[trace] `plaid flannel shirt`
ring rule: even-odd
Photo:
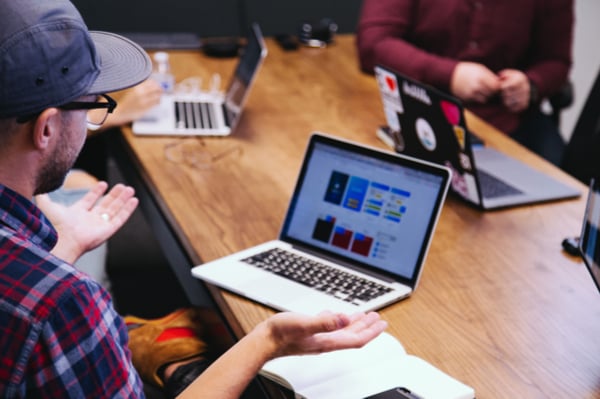
[[[109,294],[97,283],[50,253],[57,240],[56,231],[35,205],[11,190],[0,184],[0,397],[17,398],[27,397],[44,398],[128,398],[143,397],[143,388],[140,378],[132,365],[130,353],[127,347],[127,331],[122,319],[114,310]]]

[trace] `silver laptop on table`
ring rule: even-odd
[[[416,288],[452,175],[449,169],[432,163],[367,147],[317,133],[310,138],[298,179],[278,239],[193,268],[193,276],[279,310],[286,310],[312,314],[327,310],[350,313],[376,309],[409,296]]]
[[[235,128],[240,117],[251,87],[267,54],[267,50],[260,27],[255,23],[251,27],[247,43],[240,58],[239,62],[224,94],[217,91],[205,91],[177,92],[163,95],[160,104],[132,124],[132,132],[139,135],[217,136],[230,135]]]
[[[379,64],[374,70],[383,102],[384,110],[389,128],[387,132],[380,129],[377,134],[385,141],[391,142],[396,150],[404,154],[427,160],[447,166],[453,170],[452,190],[464,199],[486,210],[539,202],[577,197],[581,195],[579,191],[513,158],[482,144],[472,144],[473,139],[466,125],[463,106],[458,99],[422,83],[418,82]]]

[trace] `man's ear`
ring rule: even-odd
[[[34,147],[42,150],[47,148],[55,137],[55,136],[60,134],[61,124],[59,112],[57,108],[48,108],[41,113],[36,119],[34,123],[33,134],[32,138]]]

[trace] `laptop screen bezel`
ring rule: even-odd
[[[590,182],[589,189],[579,242],[579,252],[594,283],[600,293],[600,245],[598,245],[600,237],[600,216],[596,221],[591,221],[594,215],[600,215],[600,179],[596,178],[592,178]],[[591,241],[590,236],[591,229],[595,222],[595,229],[596,227],[595,240],[596,245],[593,249],[588,247]],[[590,250],[597,252],[595,261],[593,256],[590,256]]]
[[[245,57],[245,53],[242,54],[226,90],[223,104],[227,123],[232,131],[239,121],[244,107],[248,98],[250,90],[256,79],[259,71],[266,57],[268,52],[261,29],[258,23],[253,23],[250,29],[250,33],[248,37],[248,43],[243,51],[247,51],[248,46],[252,42],[258,45],[260,52],[256,64],[252,65],[252,72],[249,80],[246,84],[240,77],[240,71],[245,62],[249,62]],[[242,96],[239,102],[233,105],[230,99],[232,97],[234,88],[238,84],[247,85],[243,90]]]
[[[451,176],[451,171],[446,167],[414,158],[381,150],[332,137],[319,132],[314,132],[311,136],[305,152],[304,159],[279,236],[281,240],[310,253],[315,253],[336,263],[388,280],[415,287],[421,273],[428,250],[432,240],[433,234],[449,188]],[[441,178],[440,188],[433,207],[433,212],[430,218],[419,253],[418,257],[411,276],[407,277],[380,269],[359,261],[297,239],[288,235],[288,232],[300,193],[315,146],[320,143],[359,154],[378,158],[394,164],[413,168],[418,171],[430,173]]]

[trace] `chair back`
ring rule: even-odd
[[[562,162],[562,168],[567,172],[587,185],[592,177],[600,177],[600,71],[599,71],[575,126],[571,137],[567,145]]]

